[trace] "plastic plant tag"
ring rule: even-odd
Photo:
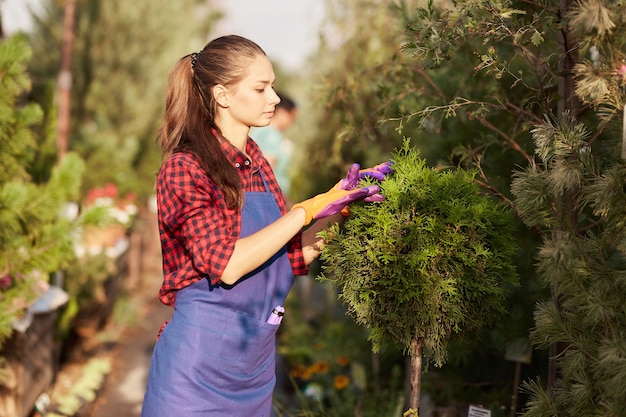
[[[468,413],[468,417],[491,417],[491,410],[478,406],[474,405],[470,405],[469,408]]]

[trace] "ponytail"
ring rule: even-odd
[[[209,177],[223,192],[227,207],[231,209],[240,208],[243,204],[243,195],[238,173],[222,151],[220,141],[216,136],[214,132],[218,131],[213,119],[214,112],[210,109],[211,101],[206,99],[212,94],[210,90],[203,89],[202,94],[195,75],[195,64],[192,68],[192,54],[180,59],[171,70],[168,80],[166,95],[166,102],[162,125],[159,131],[157,142],[161,148],[164,160],[175,152],[188,152],[196,156],[200,165]]]

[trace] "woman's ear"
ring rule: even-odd
[[[212,92],[214,98],[218,105],[225,108],[229,107],[228,94],[227,88],[220,84],[218,84],[213,87]]]

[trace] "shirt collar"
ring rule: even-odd
[[[246,145],[246,155],[230,143],[227,139],[221,138],[220,142],[222,150],[227,158],[233,165],[235,168],[239,169],[254,168],[258,166],[261,153],[260,149],[256,143],[248,137]]]

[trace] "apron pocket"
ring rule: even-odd
[[[269,324],[241,313],[237,314],[233,313],[229,315],[227,322],[223,329],[218,357],[219,361],[218,368],[223,370],[245,375],[263,372],[267,366],[274,363],[275,345],[275,335],[279,326]]]

